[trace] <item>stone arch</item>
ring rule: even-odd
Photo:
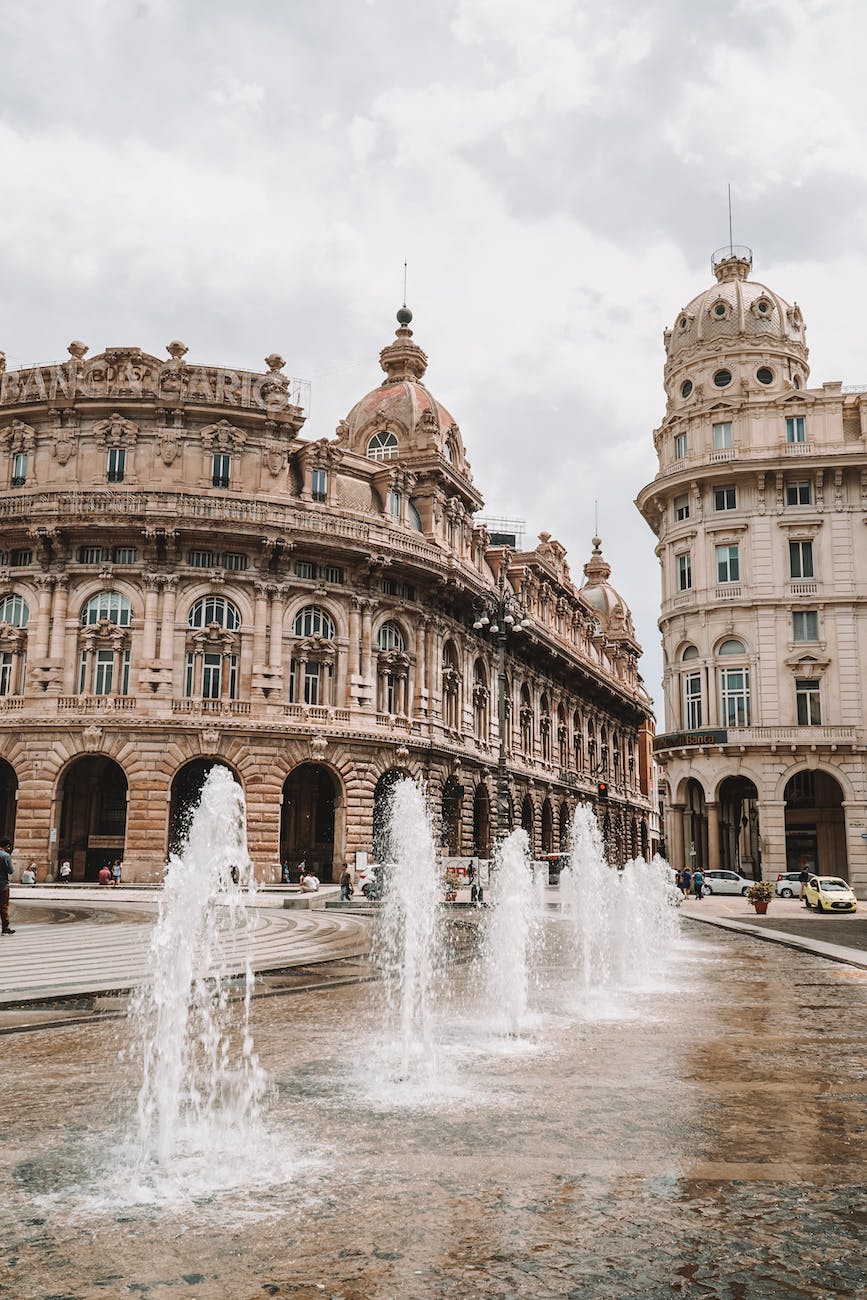
[[[568,852],[570,848],[571,824],[571,812],[568,804],[565,800],[560,804],[559,819],[559,852]]]
[[[239,583],[215,583],[207,579],[197,579],[179,586],[176,599],[176,619],[185,629],[188,625],[190,612],[197,601],[208,596],[222,597],[237,607],[240,617],[239,633],[252,630],[253,624],[253,608],[249,593],[246,588]]]
[[[389,767],[380,774],[375,784],[373,796],[372,835],[372,849],[375,862],[383,862],[387,856],[388,846],[388,832],[393,787],[402,779],[410,777],[410,773],[403,767]]]
[[[531,857],[535,856],[535,812],[532,799],[530,795],[526,794],[523,799],[521,807],[521,826],[527,833],[529,839],[530,853]]]
[[[283,782],[280,834],[280,861],[296,866],[302,862],[323,881],[335,880],[335,869],[343,863],[345,838],[345,790],[339,774],[329,763],[307,759],[292,768]]]
[[[195,756],[179,766],[172,775],[169,792],[169,811],[167,833],[167,852],[176,855],[182,852],[190,827],[191,818],[195,808],[198,804],[205,781],[213,767],[220,766],[229,770],[237,783],[242,784],[237,772],[225,758]]]
[[[646,820],[642,818],[640,831],[641,837],[641,855],[645,861],[649,861],[650,848],[648,829]]]
[[[5,838],[14,843],[17,806],[17,795],[19,782],[17,772],[12,764],[4,758],[0,760],[0,839]]]
[[[484,860],[491,857],[491,804],[490,793],[487,786],[484,782],[480,782],[475,789],[473,805],[473,853]]]
[[[380,612],[379,616],[374,619],[371,630],[371,636],[372,650],[374,654],[378,653],[380,629],[386,624],[390,623],[395,624],[403,635],[406,653],[411,654],[415,653],[416,630],[411,620],[401,610],[389,609]]]
[[[719,783],[717,795],[720,843],[720,868],[740,871],[744,876],[761,879],[761,840],[760,835],[758,783],[744,773],[728,775]]]
[[[453,773],[447,779],[442,788],[441,809],[440,843],[447,856],[456,857],[462,854],[462,821],[463,801],[465,790],[464,786]]]
[[[298,614],[309,605],[315,605],[326,611],[335,626],[335,639],[346,638],[349,634],[347,611],[341,601],[330,594],[321,596],[310,590],[293,593],[286,602],[283,619],[283,634],[294,637],[294,625]]]
[[[70,591],[68,606],[70,618],[74,618],[77,625],[80,625],[81,614],[88,602],[95,596],[106,591],[116,592],[126,597],[131,606],[133,624],[140,627],[143,623],[144,611],[143,597],[140,588],[127,578],[120,577],[115,573],[108,582],[95,576],[78,584]],[[35,611],[31,605],[31,618]]]
[[[542,804],[540,821],[541,837],[541,851],[543,855],[554,852],[554,819],[553,808],[550,800],[547,796]]]
[[[697,778],[691,776],[684,781],[683,788],[685,855],[684,860],[692,871],[698,866],[703,870],[709,867],[708,819],[704,786]]]
[[[785,817],[786,869],[790,871],[807,870],[822,875],[836,875],[848,880],[849,874],[844,803],[845,790],[837,772],[832,773],[820,767],[801,767],[791,775],[783,788]]]
[[[68,858],[72,866],[74,880],[95,880],[101,867],[124,856],[129,786],[126,772],[115,759],[103,753],[78,754],[65,764],[58,778],[55,798],[60,810],[58,837],[58,859]]]

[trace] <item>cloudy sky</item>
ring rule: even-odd
[[[416,339],[429,354],[428,384],[459,421],[488,512],[526,518],[529,538],[546,528],[567,546],[576,577],[590,552],[595,500],[613,579],[635,612],[650,691],[660,701],[655,541],[631,501],[656,470],[651,432],[662,416],[662,329],[710,279],[709,254],[727,240],[726,184],[734,186],[734,237],[755,249],[755,274],[806,312],[814,380],[867,381],[861,306],[867,299],[867,101],[863,86],[867,8],[851,0],[433,0],[185,0],[0,0],[0,132],[5,200],[0,206],[1,344],[10,366],[63,358],[73,337],[91,346],[135,343],[159,354],[173,337],[188,343],[190,360],[262,369],[262,357],[277,349],[291,374],[313,380],[309,435],[329,435],[354,401],[379,382],[378,349],[391,338],[406,258]]]

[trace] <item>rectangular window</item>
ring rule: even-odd
[[[304,579],[313,579],[316,575],[315,567],[311,562],[298,560],[295,565],[295,572],[298,577]]]
[[[238,690],[238,662],[237,655],[232,654],[229,658],[229,698],[233,700],[237,698]]]
[[[738,546],[716,546],[717,583],[735,583],[740,581],[739,570],[739,550]]]
[[[94,671],[93,695],[103,696],[111,694],[113,682],[114,656],[114,650],[98,650],[96,656]]]
[[[12,679],[13,657],[12,652],[2,652],[0,655],[0,696],[5,696],[13,693]]]
[[[222,655],[218,653],[205,653],[203,657],[202,678],[202,698],[217,700],[221,695],[222,673]]]
[[[186,656],[184,694],[186,698],[192,698],[194,691],[194,680],[195,658],[194,652],[189,651]]]
[[[688,673],[684,678],[684,711],[686,728],[690,730],[700,729],[703,725],[702,718],[702,702],[701,673],[697,671]]]
[[[78,694],[84,694],[86,687],[87,653],[83,649],[81,652],[79,665]]]
[[[790,577],[795,578],[810,578],[814,577],[812,541],[795,541],[789,543]]]
[[[714,450],[721,450],[733,448],[733,443],[732,426],[731,422],[722,422],[713,424],[713,444]]]
[[[78,558],[80,563],[87,564],[98,564],[103,562],[106,555],[102,547],[79,547]]]
[[[117,483],[123,481],[125,472],[125,462],[126,452],[124,448],[117,447],[113,447],[108,450],[107,465],[107,481]]]
[[[327,499],[327,471],[315,468],[312,472],[312,498],[314,502],[325,503]]]
[[[120,693],[125,696],[129,694],[130,656],[130,649],[123,650],[121,661],[121,678]]]
[[[304,704],[316,706],[320,704],[320,679],[322,665],[315,661],[307,661],[304,665]]]
[[[214,567],[214,553],[210,551],[198,550],[193,550],[188,553],[188,562],[191,567],[200,568],[210,568]]]
[[[790,444],[801,443],[806,443],[806,421],[804,416],[790,416],[785,418],[786,434],[786,442]]]
[[[16,549],[11,552],[10,559],[10,563],[12,567],[24,567],[29,566],[32,562],[32,550]]]
[[[390,578],[383,578],[381,581],[381,589],[384,594],[393,596],[397,595],[397,584],[395,580]]]
[[[745,668],[720,670],[722,724],[726,727],[741,727],[750,726],[749,671]]]
[[[391,517],[394,521],[399,522],[401,517],[401,509],[402,501],[401,494],[393,490],[389,490],[388,495],[388,510]]]
[[[226,553],[223,557],[223,564],[226,569],[232,571],[242,571],[246,569],[247,565],[247,557],[242,553]]]
[[[675,459],[682,459],[686,457],[688,449],[688,439],[686,434],[680,434],[675,436],[674,443],[674,451]]]
[[[122,547],[117,547],[113,549],[112,556],[113,563],[120,565],[131,565],[137,563],[137,552],[136,548]]]
[[[688,553],[677,556],[678,582],[678,590],[683,591],[690,590],[692,585],[691,572],[691,555]]]
[[[811,488],[811,483],[808,481],[790,482],[786,484],[786,506],[793,506],[810,505],[812,497]]]
[[[819,640],[819,634],[818,611],[805,610],[801,611],[794,611],[792,616],[793,622],[793,642],[814,642]]]
[[[737,508],[737,500],[736,487],[733,485],[723,487],[714,489],[714,510],[721,511],[733,510]]]
[[[690,515],[689,495],[685,494],[674,498],[674,504],[675,520],[679,522],[688,519]]]
[[[344,581],[344,573],[342,568],[337,566],[325,566],[323,572],[323,577],[326,582],[338,585],[342,585]]]
[[[14,455],[12,459],[12,487],[19,487],[25,485],[26,481],[28,465],[28,457],[27,453],[19,452]]]
[[[212,485],[217,488],[228,488],[230,484],[231,458],[230,454],[219,453],[215,453],[212,458]]]
[[[806,726],[821,725],[821,714],[819,682],[815,680],[796,680],[795,685],[796,691],[797,720],[799,725]]]

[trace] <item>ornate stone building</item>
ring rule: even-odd
[[[260,876],[270,878],[279,861],[305,858],[327,878],[354,851],[375,852],[383,796],[399,772],[425,780],[446,853],[488,855],[493,835],[492,799],[499,755],[494,648],[473,624],[504,567],[532,625],[509,649],[506,754],[511,819],[528,827],[536,854],[560,847],[577,799],[598,800],[601,780],[608,785],[598,811],[613,855],[619,860],[649,849],[651,706],[638,674],[640,647],[597,544],[581,592],[570,578],[563,547],[546,535],[526,554],[493,547],[473,516],[482,505],[457,424],[423,384],[426,362],[402,309],[395,340],[380,353],[386,380],[353,408],[333,439],[303,440],[303,411],[279,356],[269,356],[265,374],[190,365],[180,342],[162,360],[135,348],[112,348],[91,359],[77,341],[64,364],[2,373],[0,423],[6,478],[0,508],[0,824],[14,836],[17,856],[51,868],[69,855],[76,878],[92,877],[106,858],[124,857],[127,879],[157,879],[210,766],[226,764],[246,791],[251,851]]]
[[[665,334],[666,416],[654,435],[660,470],[636,501],[657,537],[662,576],[661,628],[664,652],[666,732],[655,739],[657,757],[665,773],[668,847],[672,862],[739,868],[754,876],[803,867],[849,877],[862,897],[867,889],[867,456],[867,393],[832,382],[810,388],[804,322],[800,309],[750,277],[751,250],[728,247],[714,256],[715,283],[692,300]]]

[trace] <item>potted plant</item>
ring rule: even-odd
[[[446,902],[452,903],[456,901],[458,888],[463,882],[459,874],[452,871],[446,871],[443,878],[444,897]]]
[[[773,894],[773,887],[771,883],[766,881],[757,881],[748,887],[746,891],[746,897],[753,905],[757,914],[765,914]]]

